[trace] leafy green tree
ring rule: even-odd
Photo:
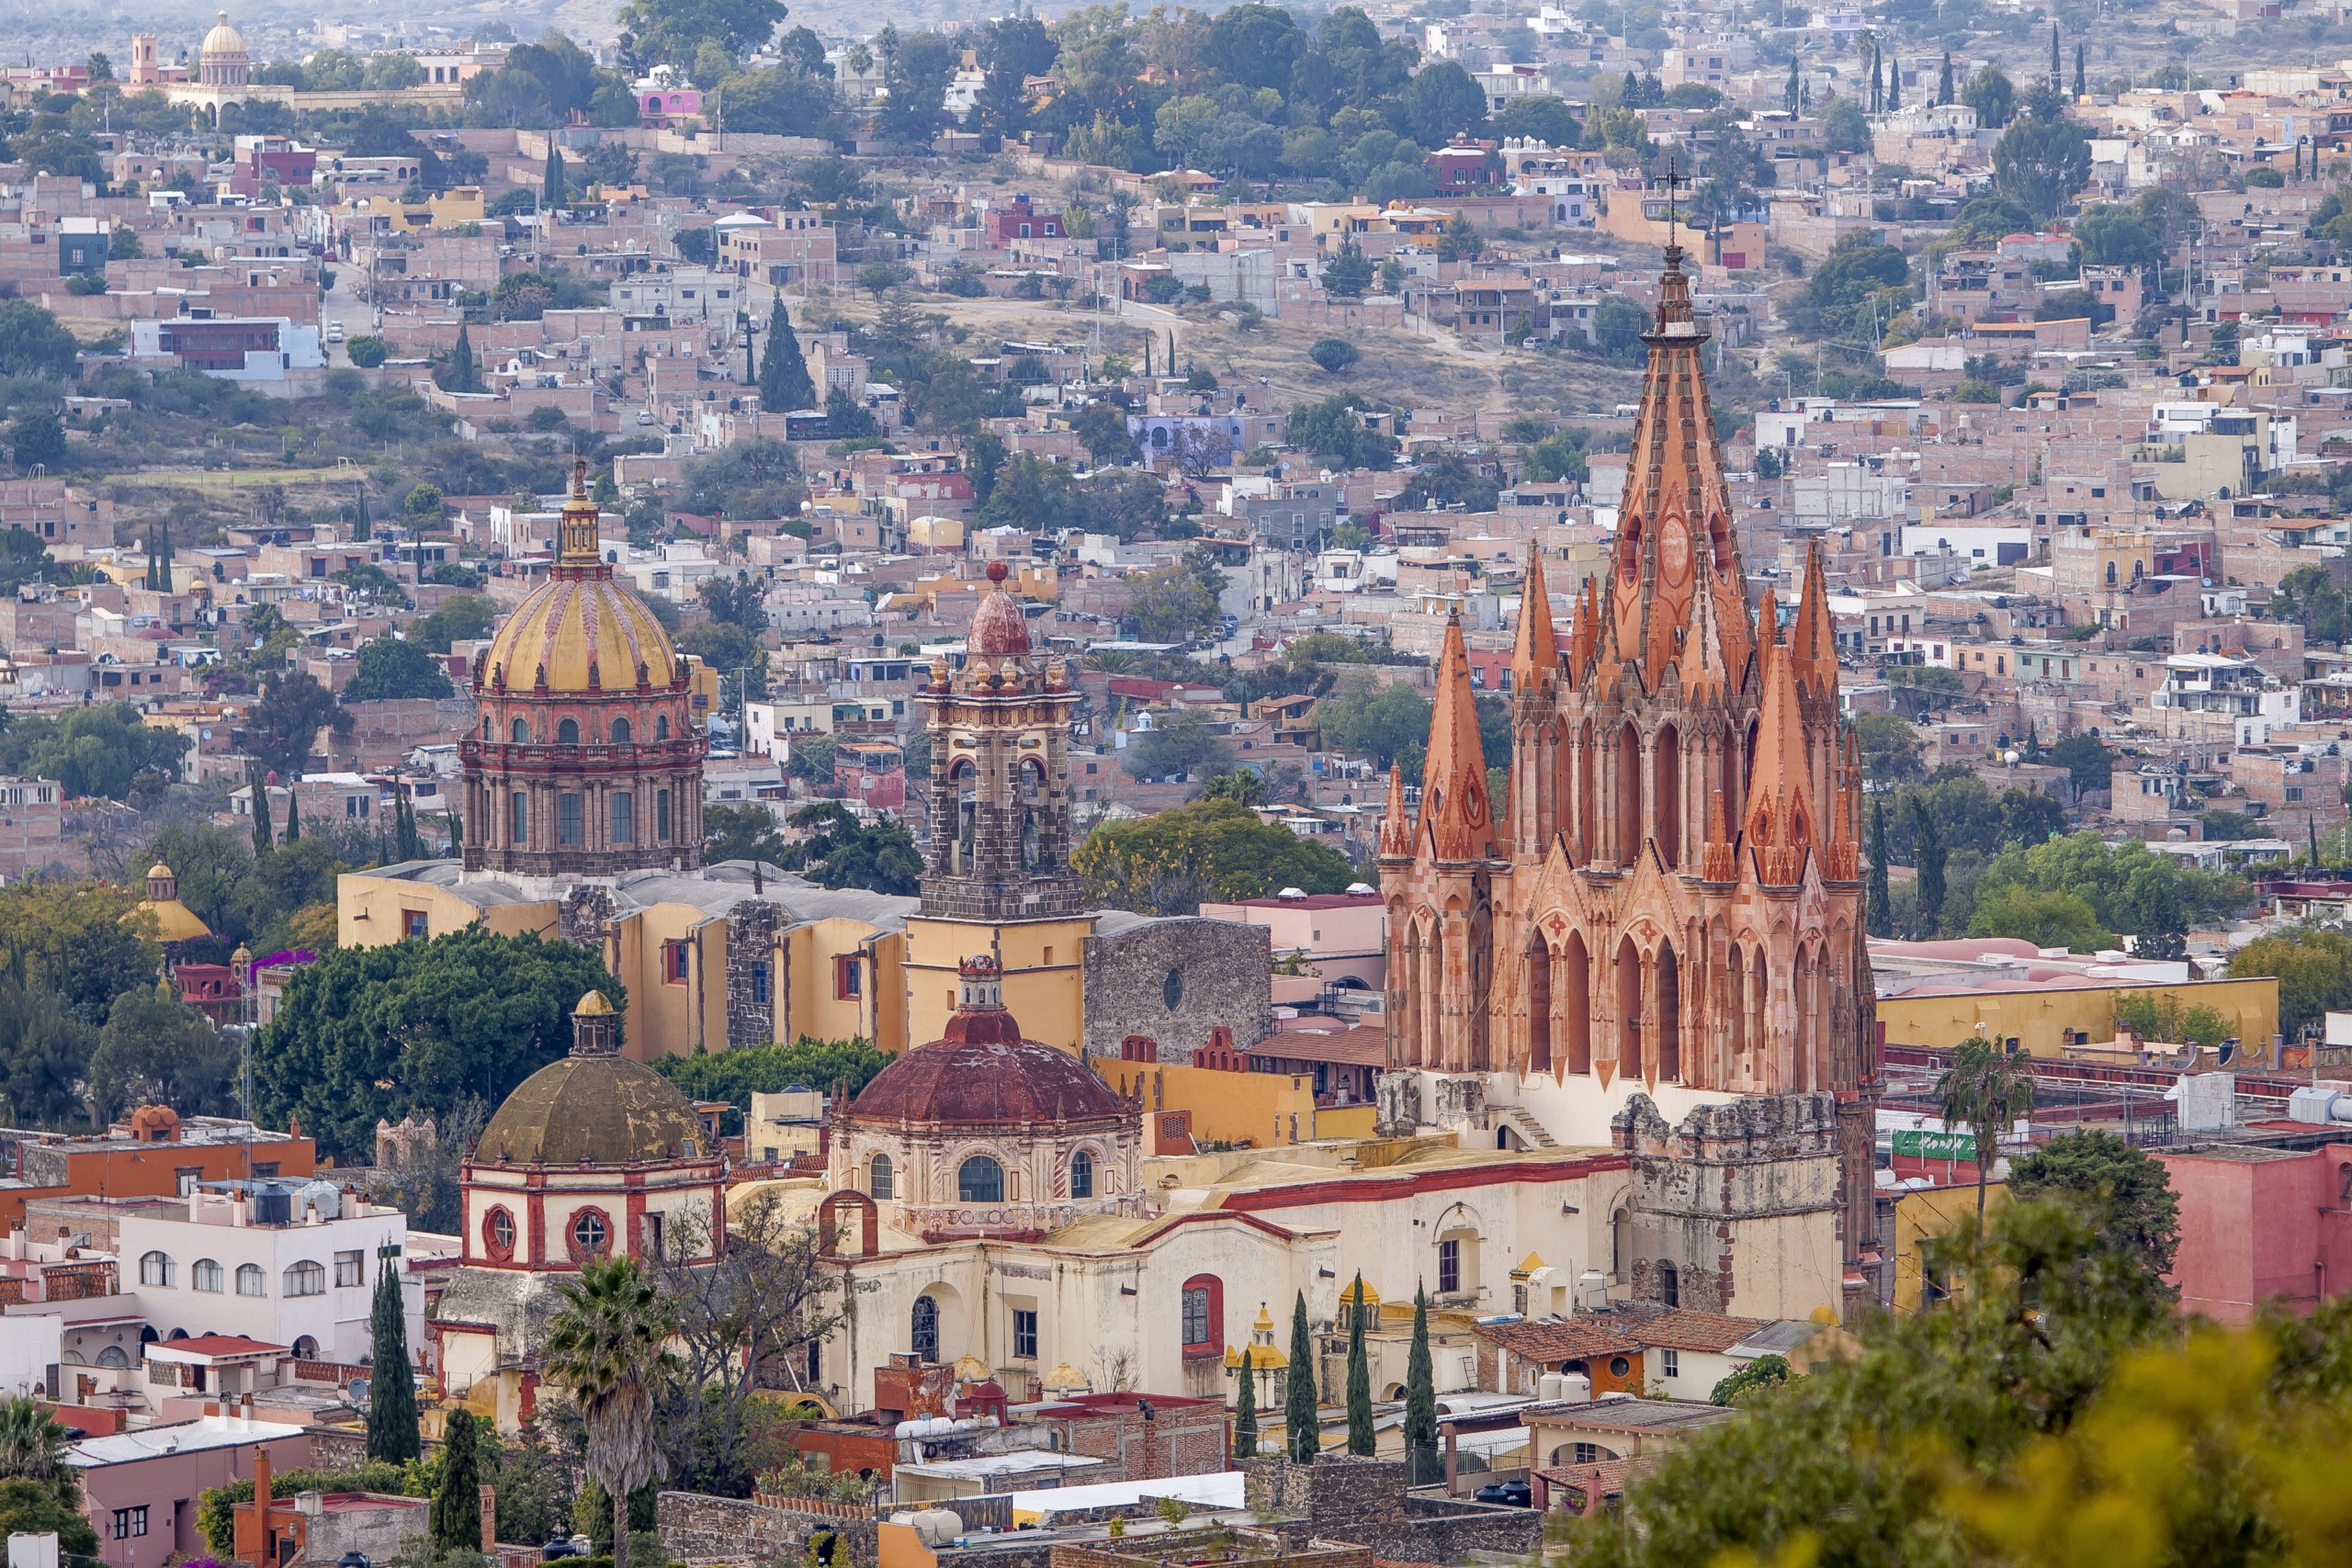
[[[2231,977],[2274,976],[2278,980],[2278,1028],[2290,1039],[2297,1038],[2308,1027],[2323,1023],[2326,1012],[2352,1008],[2352,936],[2333,929],[2296,927],[2264,934],[2239,950],[2230,960]]]
[[[563,1303],[549,1327],[544,1357],[546,1380],[571,1399],[587,1431],[585,1466],[614,1501],[614,1568],[627,1568],[630,1551],[627,1498],[642,1483],[659,1479],[667,1468],[656,1438],[654,1411],[659,1390],[673,1364],[665,1346],[675,1327],[675,1316],[630,1257],[617,1256],[588,1261],[576,1280],[560,1287]]]
[[[2141,271],[2153,271],[2162,260],[2162,252],[2155,236],[2131,208],[2102,204],[2090,209],[2076,220],[2071,228],[2085,265],[2126,267]]]
[[[1302,1291],[1296,1294],[1291,1331],[1285,1407],[1285,1448],[1288,1458],[1295,1463],[1312,1463],[1320,1452],[1319,1408],[1315,1376],[1315,1352]]]
[[[498,610],[492,601],[477,595],[459,595],[445,601],[431,613],[412,623],[408,628],[408,642],[433,654],[447,654],[455,641],[478,639],[486,637],[495,623]]]
[[[958,67],[961,51],[956,42],[936,32],[919,32],[901,37],[886,59],[886,85],[888,88],[881,122],[886,134],[894,140],[908,142],[927,141],[938,124],[945,94]]]
[[[1977,1174],[1977,1224],[1983,1224],[1989,1170],[1997,1154],[1997,1136],[2032,1108],[2035,1086],[2030,1059],[2021,1050],[2008,1051],[1980,1035],[1960,1043],[1937,1082],[1935,1090],[1946,1127],[1967,1126],[1974,1135]]]
[[[650,1065],[692,1099],[702,1101],[726,1101],[733,1109],[729,1133],[741,1133],[741,1118],[749,1111],[752,1092],[775,1093],[797,1085],[840,1091],[853,1097],[891,1059],[863,1040],[817,1040],[803,1036],[788,1045],[780,1043],[734,1047],[713,1054],[699,1048],[690,1055],[657,1057]]]
[[[1866,713],[1856,717],[1854,727],[1866,780],[1882,788],[1923,778],[1923,747],[1915,727],[1901,716],[1889,713]]]
[[[371,701],[449,697],[455,691],[445,669],[422,644],[386,632],[360,646],[356,670],[342,696],[345,703]]]
[[[1488,120],[1488,133],[1498,139],[1515,138],[1532,140],[1560,149],[1577,146],[1583,130],[1566,101],[1550,95],[1530,95],[1513,99]]]
[[[1232,750],[1213,731],[1207,719],[1193,709],[1181,708],[1157,716],[1152,729],[1141,733],[1128,748],[1122,763],[1132,776],[1148,779],[1168,779],[1186,776],[1209,777],[1227,771],[1236,763]]]
[[[32,378],[56,378],[70,375],[77,365],[79,344],[48,310],[26,299],[0,299],[0,376]]]
[[[1311,893],[1342,891],[1357,877],[1352,866],[1338,852],[1260,819],[1254,810],[1231,800],[1206,799],[1146,818],[1100,823],[1070,857],[1091,904],[1155,914],[1192,914],[1202,901],[1268,897],[1294,885]]]
[[[791,851],[777,829],[775,818],[765,806],[754,802],[737,805],[716,803],[705,807],[705,863],[711,865],[729,861],[759,861],[783,867]],[[806,746],[795,744],[796,760]]]
[[[1980,69],[1962,91],[1961,101],[1977,111],[1979,125],[1984,129],[2000,130],[2008,124],[2015,112],[2016,93],[2012,83],[1997,66],[1988,63]]]
[[[1361,352],[1352,342],[1342,338],[1330,337],[1317,340],[1308,350],[1309,358],[1325,373],[1335,376],[1341,374],[1361,358]]]
[[[1866,113],[1860,104],[1847,98],[1833,98],[1822,108],[1823,143],[1832,152],[1858,152],[1870,151],[1871,132]]]
[[[1589,480],[1589,432],[1580,427],[1572,427],[1544,435],[1528,446],[1522,461],[1522,477],[1539,484],[1570,479],[1580,484]]]
[[[1136,620],[1138,636],[1143,641],[1182,643],[1214,633],[1219,624],[1220,606],[1216,595],[1188,563],[1178,562],[1130,579],[1125,610]]]
[[[1400,129],[1426,147],[1444,147],[1458,135],[1479,136],[1487,128],[1487,95],[1457,61],[1441,60],[1428,65],[1413,76],[1401,94],[1398,110],[1402,122]]]
[[[2079,124],[2062,115],[2052,118],[2031,114],[2010,124],[1995,145],[1992,155],[1996,188],[2042,223],[2053,218],[2090,179],[2089,137]]]
[[[856,887],[899,897],[913,897],[920,893],[923,862],[908,828],[898,819],[880,817],[863,821],[837,801],[823,801],[800,808],[790,820],[808,835],[786,850],[784,868],[803,873],[828,888]]]
[[[2083,1205],[2092,1216],[2103,1246],[2139,1264],[2153,1278],[2171,1273],[2178,1243],[2178,1202],[2164,1163],[2105,1129],[2079,1128],[2062,1133],[2011,1165],[2009,1193],[2025,1201],[2056,1197]]]
[[[67,1461],[75,1434],[68,1430],[33,1397],[19,1395],[0,1398],[0,1479],[28,1481],[61,1488],[61,1497],[78,1486],[78,1472]]]
[[[1718,1381],[1711,1393],[1710,1403],[1719,1406],[1735,1406],[1743,1396],[1757,1391],[1777,1387],[1790,1380],[1792,1371],[1785,1358],[1777,1354],[1769,1354],[1756,1359]]]
[[[259,1112],[274,1123],[297,1114],[322,1148],[347,1157],[372,1145],[375,1121],[433,1113],[469,1095],[501,1102],[525,1077],[567,1053],[571,1037],[570,1013],[584,992],[597,988],[620,1006],[624,993],[594,953],[529,935],[504,937],[472,927],[441,938],[336,951],[302,968],[290,983],[279,1012],[256,1036],[253,1048]]]
[[[15,1535],[57,1535],[60,1551],[85,1563],[99,1561],[100,1540],[80,1505],[77,1486],[74,1497],[66,1496],[63,1485],[8,1477],[0,1481],[0,1532]]]
[[[422,1452],[414,1381],[407,1341],[406,1319],[399,1258],[379,1252],[370,1316],[373,1374],[370,1379],[366,1451],[368,1461],[401,1464],[413,1462]]]
[[[1361,298],[1372,284],[1374,269],[1353,237],[1342,241],[1340,247],[1324,265],[1321,276],[1322,285],[1333,299],[1351,299]]]
[[[344,734],[353,727],[353,719],[310,674],[281,671],[269,676],[264,683],[262,700],[252,708],[248,727],[248,750],[266,769],[277,774],[282,783],[297,779],[306,771],[322,728]]]
[[[123,888],[98,881],[74,882],[25,878],[0,888],[0,949],[28,959],[27,974],[54,994],[74,1019],[95,1030],[105,1023],[116,996],[126,985],[149,984],[159,969],[160,952],[152,939],[153,922],[134,912],[137,896]]]
[[[1364,1320],[1368,1313],[1360,1269],[1356,1276],[1353,1300],[1351,1307],[1346,1378],[1346,1406],[1348,1421],[1347,1450],[1351,1455],[1370,1458],[1375,1453],[1376,1442],[1372,1408],[1369,1368],[1364,1336]]]
[[[1368,756],[1383,773],[1392,764],[1402,764],[1408,782],[1418,782],[1429,731],[1430,703],[1405,681],[1377,686],[1360,675],[1317,706],[1316,717],[1327,747],[1340,753]]]
[[[55,780],[68,796],[128,800],[161,792],[177,773],[180,759],[190,742],[179,730],[148,726],[135,705],[118,703],[70,710],[62,716],[12,717],[0,736],[0,761],[8,772]]]
[[[22,412],[9,427],[14,460],[21,469],[30,470],[37,466],[54,468],[63,463],[68,450],[63,426],[55,414],[42,408]]]
[[[496,1538],[503,1542],[527,1545],[545,1542],[559,1526],[570,1526],[572,1489],[569,1472],[551,1449],[537,1416],[526,1417],[515,1439],[499,1442],[492,1432],[480,1446],[496,1454],[493,1473]]]
[[[2038,890],[2008,883],[1979,897],[1966,928],[1970,936],[2020,939],[2041,948],[2064,948],[2081,953],[2094,953],[2114,945],[2113,934],[2102,928],[2090,904],[2077,894],[2061,889]]]
[[[88,1120],[83,1089],[96,1040],[95,1031],[67,1010],[57,993],[28,969],[20,950],[0,972],[0,1111],[12,1125],[61,1128]]]
[[[1644,356],[1647,351],[1640,337],[1649,330],[1649,316],[1636,301],[1613,294],[1603,297],[1594,309],[1590,339],[1591,348],[1603,357],[1616,363],[1631,363]]]
[[[469,1411],[461,1408],[449,1413],[445,1427],[438,1478],[428,1516],[428,1540],[435,1554],[480,1551],[482,1541],[480,1492],[483,1472],[479,1461],[475,1416]]]
[[[187,1114],[226,1114],[233,1110],[233,1088],[240,1051],[204,1017],[155,986],[138,985],[121,992],[113,1001],[88,1065],[88,1090],[96,1121],[108,1122],[146,1103],[170,1104]]]

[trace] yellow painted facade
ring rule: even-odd
[[[1920,1311],[1927,1292],[1926,1244],[1945,1234],[1962,1220],[1974,1221],[1977,1189],[1973,1184],[1914,1190],[1897,1199],[1894,1205],[1894,1243],[1893,1310],[1900,1314]],[[1988,1182],[1985,1198],[1987,1218],[2006,1201],[2006,1188],[2001,1182]],[[1948,1292],[1950,1280],[1941,1287]]]
[[[903,992],[906,1001],[905,1032],[898,1048],[941,1039],[956,1001],[958,964],[972,955],[994,953],[1001,964],[1003,1005],[1020,1021],[1023,1036],[1073,1052],[1080,1051],[1084,1034],[1082,942],[1094,931],[1091,917],[1080,915],[1066,919],[995,923],[915,916],[906,921]]]
[[[2177,985],[2118,985],[2112,987],[2035,987],[1883,998],[1875,1004],[1887,1043],[1947,1048],[1981,1032],[1996,1040],[2015,1040],[2032,1055],[2054,1057],[2075,1053],[2078,1045],[2101,1045],[2113,1041],[2115,998],[2127,993],[2177,998],[2183,1007],[2207,1006],[2233,1021],[2235,1033],[2243,1040],[2267,1042],[2278,1026],[2278,982],[2273,977],[2199,981]]]
[[[1113,1055],[1091,1059],[1096,1073],[1120,1094],[1141,1094],[1146,1111],[1189,1111],[1192,1135],[1196,1145],[1225,1145],[1266,1148],[1348,1134],[1336,1130],[1340,1124],[1370,1130],[1369,1119],[1351,1116],[1358,1107],[1322,1114],[1339,1119],[1330,1128],[1318,1120],[1311,1077],[1200,1067],[1181,1064],[1129,1062]]]

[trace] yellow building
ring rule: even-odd
[[[2193,981],[2166,985],[2069,976],[2064,984],[1922,980],[1877,999],[1877,1016],[1887,1043],[1947,1048],[1978,1034],[2016,1044],[2035,1056],[2064,1056],[2108,1044],[2115,1039],[2115,1004],[2120,996],[2143,994],[2177,998],[2183,1007],[2210,1006],[2233,1022],[2233,1032],[2243,1041],[2267,1043],[2278,1027],[2278,981],[2269,977]]]
[[[1138,1097],[1148,1116],[1183,1111],[1193,1145],[1198,1147],[1272,1147],[1343,1136],[1367,1136],[1372,1130],[1372,1106],[1353,1106],[1317,1111],[1311,1076],[1247,1071],[1243,1066],[1224,1067],[1125,1060],[1113,1056],[1095,1056],[1090,1065],[1120,1095]],[[1160,1145],[1150,1151],[1157,1154],[1183,1152]]]
[[[1912,1190],[1895,1199],[1893,1309],[1899,1314],[1916,1313],[1928,1303],[1952,1292],[1952,1281],[1928,1267],[1927,1246],[1962,1223],[1974,1221],[1977,1189],[1972,1184]],[[1988,1183],[1985,1198],[1987,1218],[2006,1201],[2006,1185],[1996,1180]]]

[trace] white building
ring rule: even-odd
[[[371,1352],[370,1305],[383,1248],[395,1268],[407,1248],[407,1219],[399,1210],[379,1207],[329,1182],[267,1179],[200,1183],[187,1196],[139,1201],[127,1205],[119,1219],[119,1246],[124,1290],[135,1291],[147,1321],[166,1339],[216,1334],[240,1336],[289,1348],[298,1357],[356,1363]],[[412,1345],[423,1344],[423,1285],[402,1274]]]

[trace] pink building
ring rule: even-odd
[[[2158,1153],[2179,1202],[2179,1246],[2173,1275],[2184,1308],[2228,1325],[2248,1322],[2260,1303],[2278,1301],[2297,1313],[2308,1313],[2320,1302],[2352,1290],[2352,1208],[2346,1200],[2352,1184],[2352,1144],[2330,1144],[2310,1151],[2227,1145],[2181,1153]]]
[[[209,1552],[197,1524],[198,1500],[202,1491],[253,1478],[254,1453],[266,1445],[275,1470],[308,1465],[312,1460],[311,1438],[303,1427],[254,1418],[249,1400],[226,1415],[215,1404],[192,1421],[82,1438],[70,1448],[68,1462],[81,1469],[86,1512],[100,1537],[102,1561],[112,1568],[164,1568],[167,1562]]]
[[[633,85],[640,114],[640,124],[649,129],[670,129],[698,118],[702,103],[699,89],[671,65],[658,65]]]

